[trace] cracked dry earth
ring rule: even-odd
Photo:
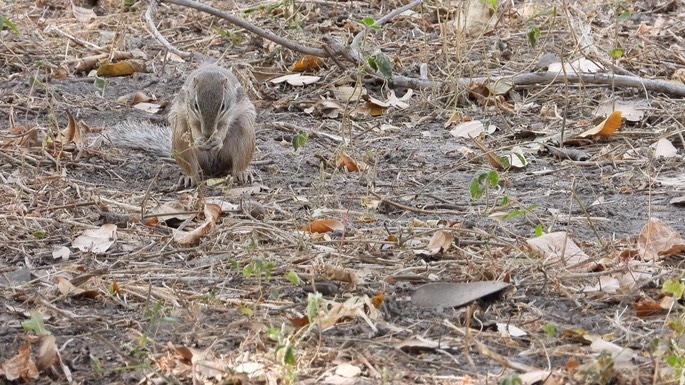
[[[123,12],[115,1],[66,5],[55,1],[17,1],[0,5],[0,14],[14,22],[21,35],[6,27],[0,33],[0,192],[0,383],[126,384],[130,383],[495,384],[519,379],[526,384],[676,384],[682,373],[684,352],[682,299],[669,302],[662,285],[683,278],[683,260],[678,235],[685,231],[681,205],[684,102],[669,95],[601,86],[543,84],[512,88],[495,105],[485,105],[462,87],[408,90],[337,66],[332,60],[306,73],[322,79],[301,87],[269,81],[298,59],[297,54],[193,9],[161,4],[153,16],[159,30],[174,45],[232,67],[258,108],[257,151],[251,168],[257,180],[251,185],[210,182],[198,188],[171,192],[180,174],[173,160],[118,148],[99,133],[123,121],[166,125],[166,108],[197,61],[175,59],[149,34],[141,17],[147,5],[140,3]],[[559,19],[535,17],[546,43],[533,49],[526,40],[523,4],[500,5],[498,26],[482,37],[457,36],[453,23],[459,2],[427,2],[411,15],[397,16],[364,42],[392,57],[395,73],[418,78],[420,63],[428,63],[430,75],[450,83],[462,76],[506,75],[530,70],[544,53],[567,53],[570,59],[581,56],[568,25],[584,24],[597,42],[618,40],[628,49],[618,66],[633,74],[666,79],[682,68],[684,2],[675,0],[666,6],[645,2],[631,2],[632,18],[616,20],[616,9],[602,2],[559,6]],[[296,7],[215,1],[206,3],[234,13],[290,39],[312,45],[327,33],[347,42],[362,28],[355,20],[381,16],[402,5],[398,2],[295,2]],[[646,100],[649,107],[638,120],[625,120],[615,135],[572,143],[589,156],[583,161],[560,160],[534,140],[564,130],[569,137],[594,126],[598,106],[609,97],[629,103]],[[475,141],[454,134],[456,114],[497,127],[479,139],[492,152],[503,155],[516,146],[524,148],[525,167],[496,171],[499,179],[479,200],[471,197],[472,180],[495,167]],[[418,307],[410,297],[420,286],[432,282],[506,282],[510,288],[465,306]],[[127,52],[148,69],[129,76],[107,78],[104,92],[95,85],[81,59],[112,50]],[[548,234],[559,232],[588,259],[575,266],[531,247],[537,229]],[[673,231],[674,251],[647,260],[638,240],[651,217]],[[407,108],[389,107],[375,117],[353,100],[339,100],[337,90],[357,86],[381,101],[406,95]],[[203,210],[209,200],[224,202],[225,209],[207,232],[188,244],[178,242],[177,232],[198,229],[213,216]],[[68,114],[94,131],[67,145],[51,139],[68,125]],[[75,242],[86,230],[104,229],[104,251],[78,247]],[[142,91],[160,111],[150,114],[130,105],[131,95]],[[633,32],[642,24],[653,26],[666,19],[668,31],[644,39]],[[653,144],[665,137],[675,146],[676,156],[656,157]],[[343,152],[365,169],[353,172],[339,161]],[[248,216],[240,204],[260,205],[264,218]],[[295,151],[291,142],[300,130],[309,133],[303,147]],[[306,230],[327,219],[335,231],[317,233]],[[153,216],[161,206],[177,213],[165,221]],[[551,106],[558,108],[558,119],[540,112]],[[591,24],[574,7],[597,16]],[[320,108],[323,99],[336,102],[337,108]],[[36,137],[26,142],[16,139],[27,131]],[[88,9],[97,15],[84,21]]]

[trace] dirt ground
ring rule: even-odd
[[[682,161],[685,114],[684,96],[613,84],[549,83],[517,85],[498,95],[486,95],[481,84],[465,86],[460,79],[546,72],[550,54],[569,62],[584,57],[603,68],[599,72],[666,81],[685,78],[685,1],[590,2],[537,5],[503,1],[486,29],[455,26],[462,1],[427,2],[395,17],[362,40],[365,54],[381,51],[391,60],[393,74],[419,79],[423,63],[430,81],[445,82],[441,87],[406,88],[339,57],[303,73],[321,78],[307,85],[272,82],[303,56],[203,12],[163,3],[152,14],[157,29],[175,47],[196,55],[182,60],[152,36],[143,18],[147,3],[124,9],[116,2],[17,1],[0,4],[0,15],[10,20],[20,33],[6,25],[0,34],[0,347],[0,383],[77,384],[171,383],[436,384],[682,384],[685,378],[684,301],[663,291],[664,286],[683,282],[683,181]],[[174,161],[109,144],[102,133],[122,122],[165,125],[167,109],[187,74],[198,66],[202,56],[234,70],[257,107],[257,150],[251,169],[256,180],[247,186],[213,180],[197,188],[172,191],[181,173]],[[349,44],[367,16],[377,19],[406,3],[316,1],[265,3],[212,1],[208,3],[299,44],[320,48],[325,35]],[[474,296],[466,307],[446,302],[427,308],[411,296],[428,282],[481,283],[504,282],[510,286],[489,296],[465,290],[449,292],[450,299]],[[89,74],[103,62],[83,59],[116,51],[146,68],[129,76],[107,77],[104,92]],[[577,135],[601,123],[607,99],[630,106],[614,135],[581,137]],[[646,225],[656,218],[670,243],[650,256],[642,239],[652,240]],[[472,195],[473,179],[494,169],[499,181],[477,200]],[[501,168],[490,158],[508,154],[517,146],[527,163],[522,167]],[[104,251],[76,245],[86,230],[104,230]],[[535,247],[535,240],[556,233],[569,243],[550,253]],[[343,87],[360,87],[380,102],[340,97]],[[458,134],[465,123],[481,121],[486,127],[476,140]],[[566,149],[585,153],[574,161],[554,156],[563,129]],[[58,133],[69,126],[69,113],[84,137],[62,142]],[[214,223],[204,210],[212,199],[228,206]],[[142,92],[157,112],[146,112],[130,103],[135,92]],[[210,223],[207,233],[186,244],[177,236]],[[154,216],[161,206],[178,214],[165,220]],[[654,144],[665,138],[676,153],[666,154]],[[528,42],[532,24],[540,28],[536,47]],[[264,217],[248,216],[248,205],[263,207]],[[297,151],[292,143],[302,130],[309,135]],[[314,224],[332,226],[332,232],[308,232]],[[557,257],[577,246],[570,260]],[[617,46],[623,50],[619,58],[608,55]],[[394,96],[406,102],[384,106]]]

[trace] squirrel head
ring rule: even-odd
[[[229,126],[231,115],[240,100],[245,97],[245,92],[236,77],[225,69],[215,66],[205,66],[196,71],[188,82],[187,99],[187,108],[189,116],[195,124],[191,124],[192,134],[197,139],[201,137],[208,139],[224,126]]]

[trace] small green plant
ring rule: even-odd
[[[499,182],[499,173],[495,170],[488,171],[482,172],[473,178],[472,179],[469,188],[470,196],[472,200],[478,200],[484,195],[486,195],[486,202],[487,200],[487,195],[490,188],[496,187]]]
[[[230,30],[226,30],[221,28],[217,26],[213,26],[213,29],[215,33],[222,37],[226,37],[229,41],[230,40],[232,44],[236,45],[240,44],[243,39],[240,35]]]
[[[16,35],[20,35],[20,32],[14,23],[9,19],[1,15],[0,16],[0,32],[4,27],[5,25],[13,31],[14,31]]]
[[[243,272],[244,278],[248,279],[255,275],[261,283],[262,278],[263,279],[268,282],[270,280],[272,272],[275,266],[272,262],[266,262],[261,258],[255,258],[251,263],[247,265],[243,268]],[[266,259],[270,259],[268,254],[264,254]]]
[[[296,151],[301,148],[303,148],[306,143],[308,138],[308,134],[306,131],[300,130],[292,137],[292,145],[295,151]]]
[[[286,275],[286,279],[291,283],[294,285],[300,285],[302,282],[299,276],[296,272],[292,271],[289,271]]]
[[[544,331],[548,337],[555,338],[561,335],[562,331],[558,326],[550,323],[547,323],[543,328]]]
[[[529,22],[527,28],[527,37],[528,41],[532,48],[536,48],[539,42],[541,34],[541,32],[539,28],[534,22]]]
[[[96,76],[94,82],[95,87],[98,91],[98,95],[102,97],[103,97],[107,86],[107,80]]]
[[[586,379],[592,381],[593,384],[605,385],[611,383],[611,381],[614,377],[614,360],[611,354],[606,352],[602,352],[596,357],[594,362],[586,369],[580,372]]]
[[[501,380],[499,384],[502,385],[522,385],[523,383],[522,379],[518,376],[514,375],[508,375]]]
[[[92,371],[98,375],[99,376],[103,376],[104,372],[101,361],[95,356],[91,355],[90,358],[90,364]]]
[[[48,335],[52,333],[46,329],[42,315],[40,312],[33,310],[29,312],[30,316],[30,320],[24,321],[21,324],[24,331],[34,333],[39,336]]]

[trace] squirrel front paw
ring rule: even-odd
[[[224,142],[217,137],[212,137],[206,141],[202,138],[197,139],[195,143],[197,149],[203,151],[214,152],[218,152],[223,146]]]
[[[233,176],[236,181],[241,184],[250,184],[254,182],[254,177],[251,171],[247,170],[243,170],[245,171],[236,172]]]

